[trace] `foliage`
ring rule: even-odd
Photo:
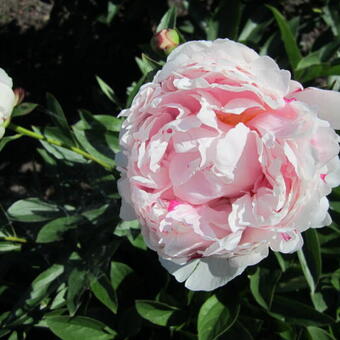
[[[69,122],[74,113],[65,112],[61,105],[53,95],[48,94],[45,108],[32,103],[24,103],[17,107],[7,135],[1,142],[1,148],[15,150],[16,140],[31,137],[37,141],[31,147],[42,167],[34,176],[39,176],[34,193],[18,199],[12,198],[3,201],[0,213],[0,337],[6,339],[34,339],[38,338],[71,340],[132,339],[279,339],[336,339],[340,337],[340,281],[339,254],[340,192],[338,188],[330,195],[333,224],[320,230],[310,230],[304,233],[305,247],[297,254],[288,255],[274,254],[225,286],[211,293],[189,291],[162,269],[155,253],[146,248],[136,222],[123,222],[119,220],[120,202],[116,187],[118,176],[114,160],[118,147],[118,135],[122,120],[112,114],[92,113],[83,109],[78,111],[79,119]],[[170,8],[162,18],[158,13],[150,17],[150,22],[157,28],[176,27],[183,40],[204,39],[227,37],[237,40],[277,59],[280,65],[290,69],[296,78],[307,86],[315,84],[328,88],[339,89],[340,66],[339,61],[340,32],[337,15],[340,10],[338,1],[319,1],[317,6],[295,7],[297,16],[286,3],[285,7],[275,0],[267,6],[256,1],[194,1],[172,1],[177,7]],[[118,95],[101,77],[97,77],[98,86],[102,91],[101,100],[108,100],[113,113],[130,104],[141,85],[150,79],[165,61],[165,56],[151,49],[149,41],[144,41],[143,49],[136,59],[142,75],[128,87],[127,95]],[[128,20],[133,8],[140,10],[141,1],[108,1],[104,11],[96,20],[108,30],[120,15]],[[17,124],[38,113],[44,114],[45,125],[24,128]]]

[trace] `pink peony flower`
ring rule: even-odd
[[[147,245],[157,252],[164,267],[190,290],[211,290],[223,285],[244,271],[247,266],[256,264],[268,255],[269,249],[290,254],[303,246],[301,234],[305,229],[322,227],[332,222],[328,213],[329,204],[326,197],[340,182],[340,170],[338,137],[333,129],[340,128],[340,93],[312,88],[303,89],[302,85],[291,79],[289,71],[279,69],[274,60],[266,56],[260,56],[253,50],[241,44],[225,39],[213,41],[194,41],[183,44],[169,55],[167,62],[151,83],[145,84],[136,96],[131,107],[120,114],[126,117],[120,136],[121,153],[117,154],[117,162],[121,175],[119,190],[122,197],[121,217],[126,220],[138,218]]]

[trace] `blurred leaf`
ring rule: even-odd
[[[248,340],[253,340],[255,339],[252,334],[251,331],[246,328],[241,322],[237,321],[236,321],[231,328],[230,327],[224,335],[224,338],[227,339]]]
[[[118,132],[120,131],[123,120],[110,115],[93,115],[89,113],[86,111],[82,110],[81,113],[81,120],[78,121],[75,125],[77,129],[82,130],[88,130],[95,129],[105,131],[105,130],[114,132]]]
[[[280,30],[281,36],[282,41],[283,41],[288,58],[293,71],[295,71],[298,64],[302,57],[295,38],[291,29],[288,23],[281,13],[275,8],[271,6],[267,5],[267,7],[271,10],[278,25]]]
[[[181,311],[177,308],[160,302],[148,300],[136,300],[135,304],[138,314],[143,318],[157,325],[162,326],[170,326],[180,324],[179,320],[181,315]]]
[[[134,272],[133,271],[129,266],[125,264],[120,262],[112,261],[111,264],[110,275],[111,283],[115,291],[119,288],[120,285],[128,275],[129,275]]]
[[[293,299],[285,298],[287,297],[276,296],[272,303],[272,307],[271,311],[275,313],[283,316],[288,323],[296,325],[305,326],[318,326],[327,325],[333,323],[335,320],[326,314],[318,312],[313,308],[308,305],[304,304]]]
[[[11,116],[13,117],[17,117],[29,114],[30,113],[37,108],[38,104],[28,102],[24,102],[14,108],[12,113]]]
[[[332,4],[328,4],[322,8],[322,17],[328,26],[331,27],[333,34],[338,37],[340,36],[340,21],[339,8],[336,3],[336,5],[331,3]]]
[[[37,198],[28,198],[21,200],[17,201],[10,206],[7,211],[10,218],[13,220],[21,222],[38,222],[50,220],[58,217],[63,214],[57,205],[50,203],[45,202]]]
[[[255,15],[250,17],[246,22],[242,30],[239,35],[238,40],[239,41],[243,43],[259,43],[263,37],[265,31],[269,25],[273,20],[272,18],[264,20],[263,16],[263,12],[262,7]]]
[[[199,311],[197,324],[198,336],[198,340],[210,340],[217,339],[229,329],[234,323],[237,319],[239,313],[240,305],[232,303],[227,306],[218,300],[218,298],[214,295],[210,296],[201,307]]]
[[[87,271],[76,267],[71,272],[68,278],[68,284],[67,282],[68,287],[66,299],[67,307],[71,316],[75,315],[75,314],[81,303],[80,299],[84,291],[87,287],[86,283],[87,281]]]
[[[103,80],[98,76],[96,76],[96,79],[102,91],[106,96],[109,99],[116,105],[117,105],[119,109],[121,109],[121,105],[113,89]]]
[[[117,299],[115,292],[112,287],[110,282],[106,275],[103,275],[99,278],[94,278],[91,283],[90,286],[91,290],[97,298],[100,301],[115,314],[117,313],[118,304]]]
[[[0,143],[0,151],[4,150],[3,149],[7,144],[8,143],[21,137],[23,136],[20,134],[14,134],[16,135],[9,136],[5,136],[1,138]]]
[[[98,21],[104,24],[109,25],[110,25],[112,21],[115,17],[119,11],[119,8],[120,6],[110,1],[108,1],[107,6],[107,11],[106,15],[101,15],[98,19]]]
[[[227,1],[221,0],[216,10],[213,15],[209,19],[206,24],[207,40],[214,40],[217,38],[229,38],[233,40],[237,40],[242,11],[241,0],[231,0]]]
[[[274,295],[276,287],[281,276],[281,271],[271,271],[265,268],[257,267],[256,272],[252,275],[249,276],[250,282],[250,289],[254,297],[258,304],[267,310],[270,310]]]
[[[315,293],[311,293],[311,298],[314,306],[317,311],[322,313],[323,312],[328,308],[326,303],[321,292],[313,292]]]
[[[303,82],[307,82],[315,79],[320,77],[324,77],[334,75],[340,75],[340,64],[333,64],[335,65],[323,63],[321,64],[311,65],[311,66],[297,70],[298,77],[299,81]]]
[[[176,7],[172,6],[164,15],[161,20],[158,26],[157,27],[156,32],[160,32],[161,30],[170,28],[172,29],[176,28]]]
[[[321,257],[320,246],[316,229],[309,229],[303,233],[304,239],[304,244],[303,249],[298,251],[298,256],[301,266],[302,270],[309,285],[310,286],[311,294],[314,294],[317,285],[321,274]]]
[[[20,251],[22,246],[22,245],[17,243],[5,241],[0,240],[0,254],[8,252],[16,251]]]
[[[338,291],[340,291],[340,269],[337,269],[333,274],[332,272],[331,281],[331,282],[334,288]]]
[[[332,335],[324,330],[320,328],[312,326],[308,326],[306,329],[308,335],[308,339],[311,340],[336,340],[336,338]]]
[[[46,320],[48,326],[52,332],[63,340],[110,340],[115,338],[115,333],[111,330],[105,325],[97,320],[87,317],[79,316],[72,318],[65,316],[55,316],[51,317],[47,317]],[[110,333],[106,332],[110,330]]]
[[[66,217],[61,217],[49,222],[42,227],[37,235],[36,242],[41,243],[47,243],[62,240],[63,236],[63,233],[78,226],[78,223],[83,219],[79,216],[64,216]]]

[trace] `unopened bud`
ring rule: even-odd
[[[15,106],[16,106],[22,103],[25,97],[26,93],[26,91],[22,88],[16,88],[14,89],[15,101]]]
[[[154,36],[154,42],[155,46],[158,50],[162,50],[166,54],[168,54],[180,44],[180,38],[178,32],[174,29],[163,29]]]

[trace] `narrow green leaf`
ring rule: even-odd
[[[161,30],[170,28],[172,29],[176,28],[176,7],[172,6],[164,15],[161,20],[158,26],[157,27],[156,32],[160,32]]]
[[[0,151],[2,151],[5,146],[10,142],[19,138],[23,136],[20,134],[14,134],[16,135],[2,137],[0,141]]]
[[[121,108],[121,104],[120,104],[118,99],[113,89],[103,80],[98,76],[96,76],[96,81],[97,79],[98,84],[105,96],[120,108]]]
[[[316,229],[310,229],[303,233],[304,239],[304,244],[303,249],[298,251],[298,256],[301,266],[302,270],[309,285],[310,286],[311,294],[314,294],[317,285],[321,274],[321,255],[320,246]]]
[[[276,296],[272,304],[272,312],[283,316],[286,321],[287,322],[294,325],[307,326],[320,326],[325,325],[332,324],[335,320],[326,314],[318,312],[313,308],[308,305],[302,303],[295,300],[279,296]]]
[[[37,198],[28,198],[21,200],[17,201],[10,206],[7,211],[10,218],[17,221],[24,222],[38,222],[50,220],[55,218],[61,215],[62,211],[54,204],[45,202]]]
[[[309,340],[336,340],[336,338],[334,336],[323,329],[316,327],[312,326],[308,326],[306,329],[307,333],[309,337]]]
[[[47,317],[46,320],[48,326],[52,332],[63,340],[110,340],[115,338],[115,335],[113,331],[109,333],[107,331],[108,327],[104,324],[94,319],[87,317],[80,316],[72,318],[65,316],[54,316],[52,317]]]
[[[68,136],[71,141],[73,141],[73,137],[71,133],[71,130],[63,110],[60,104],[57,100],[52,94],[48,93],[47,93],[46,97],[48,113],[53,121],[61,130],[64,134]]]
[[[201,307],[198,316],[197,327],[199,340],[211,340],[216,339],[227,331],[234,323],[237,319],[239,312],[240,304],[231,304],[228,306],[219,301],[217,297],[213,295],[205,301],[205,302]]]
[[[135,304],[138,314],[143,318],[157,325],[162,326],[169,326],[176,325],[180,324],[179,320],[179,316],[181,316],[180,310],[177,308],[160,302],[148,300],[136,300]]]
[[[66,299],[67,307],[71,316],[75,315],[75,314],[81,303],[80,299],[84,291],[87,287],[86,283],[87,281],[87,272],[79,268],[74,268],[71,272],[68,278],[68,284],[67,282],[68,287]]]
[[[258,304],[267,310],[270,310],[274,295],[276,287],[281,276],[281,271],[271,271],[265,268],[257,267],[256,271],[253,275],[249,276],[250,282],[250,289],[254,297]]]
[[[281,34],[281,38],[284,44],[286,52],[292,68],[294,72],[298,64],[302,57],[295,38],[291,29],[288,23],[282,14],[275,8],[271,6],[267,5],[267,7],[271,10],[278,25]]]
[[[90,286],[91,290],[97,298],[100,301],[115,314],[117,313],[118,304],[117,297],[115,293],[109,280],[106,275],[103,275],[99,278],[94,278],[91,283]]]

